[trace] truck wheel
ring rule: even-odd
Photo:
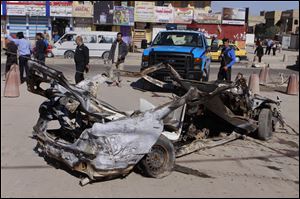
[[[109,52],[107,51],[102,54],[102,58],[105,60],[108,60],[109,54]]]
[[[73,59],[75,54],[73,51],[67,51],[66,53],[65,51],[64,58],[69,59]]]
[[[142,160],[140,161],[139,166],[142,173],[149,177],[158,178],[162,178],[170,174],[173,169],[175,161],[175,152],[174,147],[171,141],[164,136],[162,134],[157,141],[152,147],[150,152],[144,156]]]
[[[263,140],[267,140],[267,139],[271,138],[272,134],[273,134],[272,121],[272,113],[270,109],[262,109],[259,115],[258,122],[258,130],[257,134],[259,139]]]

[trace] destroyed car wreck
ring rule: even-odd
[[[60,161],[64,163],[72,169],[86,174],[88,177],[81,181],[82,185],[89,183],[92,180],[100,179],[104,177],[121,176],[125,176],[137,165],[148,176],[160,178],[169,174],[172,170],[175,159],[175,151],[171,140],[166,138],[165,133],[168,135],[174,132],[165,132],[165,125],[163,120],[175,110],[184,107],[188,101],[197,104],[203,103],[219,92],[218,89],[214,92],[199,96],[197,89],[191,88],[185,95],[158,107],[148,110],[126,113],[118,110],[112,106],[96,98],[97,86],[110,79],[102,75],[98,75],[89,80],[85,80],[76,85],[70,84],[61,72],[37,63],[33,61],[29,61],[29,77],[27,83],[28,91],[48,98],[48,100],[42,103],[39,109],[40,116],[34,128],[33,136],[37,139],[38,143],[36,148],[42,154]],[[60,126],[58,129],[48,129],[48,123],[52,121],[58,121]],[[44,89],[41,84],[46,83],[50,84],[49,88]]]
[[[230,135],[224,140],[228,142],[240,138],[242,134],[258,132],[259,138],[268,139],[273,131],[277,122],[282,120],[278,107],[279,102],[257,96],[253,97],[243,82],[243,78],[239,77],[235,82],[223,84],[219,83],[205,83],[189,80],[183,80],[169,64],[162,63],[147,69],[139,73],[124,71],[118,71],[121,75],[128,76],[141,77],[161,87],[167,84],[171,84],[177,96],[171,102],[155,107],[146,101],[142,102],[140,110],[129,112],[124,112],[97,98],[97,89],[99,85],[111,80],[103,75],[97,75],[90,79],[85,80],[76,85],[70,84],[61,72],[44,65],[39,64],[33,61],[29,61],[29,73],[27,85],[29,91],[47,98],[41,105],[39,109],[40,115],[34,129],[33,136],[38,141],[36,149],[45,156],[53,158],[65,164],[72,169],[88,176],[81,180],[81,186],[99,179],[128,175],[135,167],[147,176],[159,178],[169,175],[174,166],[175,158],[199,150],[207,139],[213,136],[215,132],[225,132]],[[172,83],[165,83],[152,78],[147,74],[163,68],[169,70],[174,79]],[[60,127],[56,129],[49,129],[49,122],[58,121]],[[41,84],[49,84],[49,88],[43,89]],[[225,143],[220,141],[214,145]]]

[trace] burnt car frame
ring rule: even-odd
[[[105,178],[112,178],[116,176],[127,176],[137,165],[137,169],[147,176],[158,178],[164,177],[172,171],[175,160],[175,151],[173,143],[167,137],[172,138],[176,132],[166,130],[164,120],[178,108],[183,108],[188,101],[198,104],[204,103],[219,92],[219,89],[211,93],[201,94],[195,88],[191,88],[183,97],[177,97],[172,101],[155,108],[145,101],[140,111],[123,112],[101,100],[97,99],[97,87],[102,83],[109,81],[109,78],[103,75],[97,75],[90,79],[84,80],[76,85],[70,84],[61,72],[47,66],[33,61],[28,61],[29,69],[27,84],[28,91],[49,98],[40,105],[39,111],[40,115],[36,124],[33,128],[33,137],[38,141],[35,149],[43,156],[53,158],[65,164],[73,170],[86,174],[88,176],[80,181],[81,185],[85,185],[92,181]],[[58,121],[60,127],[57,129],[49,129],[49,122]],[[44,88],[45,82],[48,87]]]

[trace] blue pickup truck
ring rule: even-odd
[[[211,59],[209,55],[209,47],[207,41],[205,37],[201,32],[185,30],[167,30],[165,31],[160,31],[152,42],[150,43],[150,47],[144,47],[142,59],[141,70],[159,63],[162,62],[167,62],[171,64],[176,71],[180,74],[182,78],[186,79],[202,81],[209,81],[209,76]],[[155,78],[164,81],[170,81],[171,79],[166,70],[162,69],[151,74],[150,75]]]

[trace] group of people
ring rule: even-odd
[[[6,53],[7,57],[5,73],[7,74],[13,64],[18,64],[19,61],[20,73],[20,78],[21,84],[25,82],[26,81],[29,70],[27,62],[31,57],[32,53],[33,54],[37,61],[42,64],[45,64],[45,55],[48,45],[48,39],[45,33],[36,33],[36,39],[35,48],[32,48],[30,41],[26,40],[24,36],[23,32],[18,32],[17,34],[12,36],[8,34],[4,35],[7,40],[7,45],[6,43],[7,51]],[[26,75],[23,75],[25,71]]]
[[[32,48],[30,41],[26,40],[24,36],[23,32],[19,32],[14,36],[7,34],[5,36],[7,40],[6,49],[7,60],[6,65],[6,75],[13,64],[19,64],[20,68],[20,76],[21,84],[25,82],[27,78],[29,70],[27,62],[31,57],[32,53],[40,64],[45,64],[45,56],[48,45],[49,37],[45,34],[40,33],[36,33],[36,39],[35,48]],[[127,44],[123,41],[122,37],[122,33],[117,33],[117,39],[113,43],[109,55],[109,59],[112,63],[109,68],[108,73],[109,77],[113,80],[113,85],[120,86],[121,80],[119,74],[115,75],[113,72],[114,69],[118,69],[123,70],[125,58],[128,53],[128,48]],[[87,46],[83,44],[83,39],[81,36],[77,36],[76,41],[75,39],[77,45],[74,58],[76,71],[75,76],[75,80],[76,84],[83,80],[84,80],[84,72],[88,72],[90,67],[89,64],[89,50]],[[26,75],[23,74],[25,70]]]
[[[281,49],[281,43],[273,40],[271,39],[267,39],[266,42],[266,49],[264,54],[264,52],[263,45],[262,47],[262,42],[258,40],[256,42],[256,46],[257,46],[254,52],[254,54],[258,57],[258,61],[260,64],[263,56],[264,55],[270,55],[271,49],[273,52],[273,56],[276,56],[276,52],[278,49],[280,53]]]

